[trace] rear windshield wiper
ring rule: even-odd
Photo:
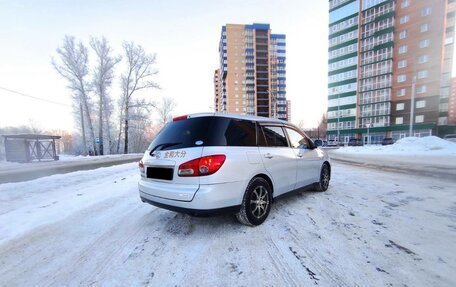
[[[165,148],[181,144],[182,143],[164,143],[160,144],[156,146],[150,151],[150,155],[152,156],[154,151],[161,147],[161,150]]]

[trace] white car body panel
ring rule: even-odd
[[[296,184],[296,172],[297,164],[296,157],[293,151],[290,147],[259,147],[265,169],[267,170],[272,179],[274,191],[274,196],[278,196],[283,194],[294,189]]]

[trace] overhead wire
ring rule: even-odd
[[[71,105],[55,101],[42,98],[34,96],[17,91],[8,88],[2,87],[0,85],[0,89],[10,93],[16,94],[21,96],[31,98],[36,100],[45,102],[53,104],[58,105],[69,107],[71,107]]]

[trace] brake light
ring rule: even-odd
[[[178,171],[178,175],[182,177],[203,176],[209,175],[213,174],[219,170],[224,163],[226,156],[224,155],[210,155],[212,156],[207,156],[195,159],[184,163],[180,165]]]
[[[188,115],[185,115],[181,116],[173,118],[173,122],[174,122],[187,119],[188,117]]]
[[[139,168],[141,171],[142,172],[144,172],[144,164],[142,160],[143,159],[141,159],[138,164]]]

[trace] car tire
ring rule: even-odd
[[[260,177],[257,177],[252,179],[246,189],[242,203],[240,211],[236,215],[239,222],[246,225],[253,226],[259,225],[265,221],[270,211],[272,200],[272,189],[269,183],[265,179]]]
[[[314,189],[317,191],[323,192],[327,190],[329,186],[330,176],[330,169],[328,164],[326,163],[325,162],[322,166],[320,174],[320,181],[314,184]]]

